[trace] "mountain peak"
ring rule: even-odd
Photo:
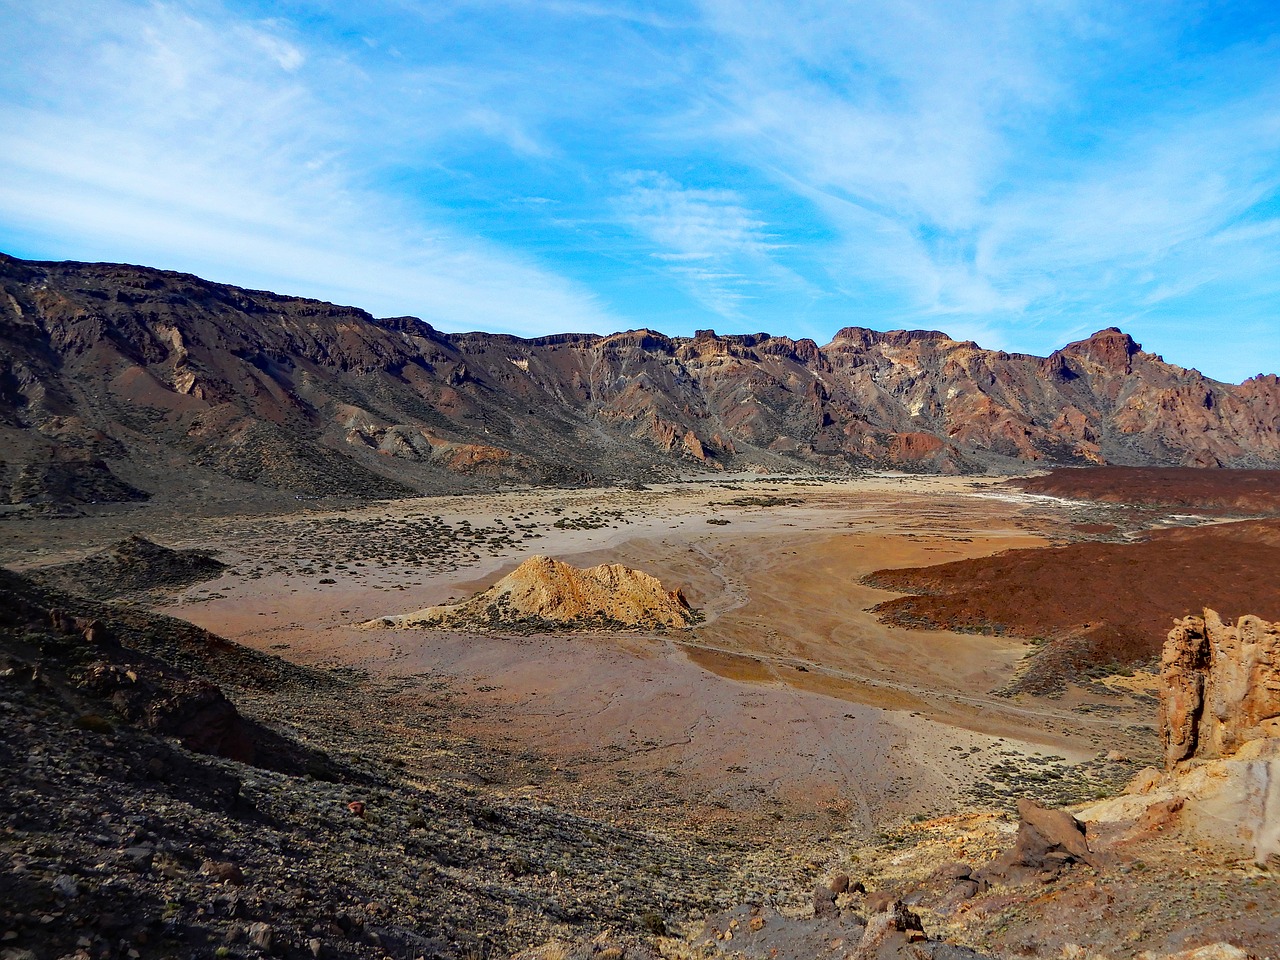
[[[1112,326],[1098,331],[1085,339],[1068,344],[1060,352],[1065,354],[1085,357],[1106,368],[1127,373],[1132,371],[1132,358],[1142,350],[1141,346],[1129,335],[1117,327]]]

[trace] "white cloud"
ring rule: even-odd
[[[620,222],[653,244],[652,256],[703,305],[726,318],[741,319],[743,304],[755,296],[754,289],[764,283],[804,291],[807,286],[802,279],[776,262],[771,255],[781,246],[767,230],[767,223],[745,206],[740,196],[731,190],[687,188],[662,172],[643,171],[630,173],[621,179],[628,190],[615,201]]]
[[[528,333],[571,329],[606,331],[623,325],[606,313],[591,294],[518,254],[419,216],[363,187],[367,175],[351,146],[371,134],[348,115],[351,104],[325,95],[346,85],[359,92],[361,77],[355,68],[323,50],[308,52],[271,22],[246,22],[219,11],[201,18],[171,4],[121,3],[49,3],[10,40],[17,45],[56,28],[59,42],[6,52],[22,61],[27,87],[0,107],[0,220],[66,256],[124,257],[227,279],[261,277],[274,285],[289,277],[292,292],[346,300],[381,313],[415,313],[448,329],[483,327]],[[466,119],[523,150],[534,146],[493,114]]]
[[[837,0],[798,0],[785,6],[736,0],[704,0],[703,7],[720,45],[719,67],[705,101],[710,115],[690,124],[689,139],[714,135],[734,156],[811,203],[838,238],[819,252],[837,289],[852,301],[873,291],[899,315],[1006,331],[997,341],[1023,340],[1007,332],[1043,323],[1058,332],[1116,317],[1139,323],[1157,306],[1169,318],[1201,291],[1238,280],[1241,289],[1272,289],[1280,238],[1271,222],[1249,213],[1280,190],[1280,84],[1274,71],[1275,42],[1242,44],[1180,72],[1159,73],[1185,24],[1079,0],[1035,5],[999,0],[978,6],[914,0],[869,0],[854,6]],[[1160,97],[1108,71],[1131,69],[1127,57],[1149,57],[1141,82],[1170,84]]]

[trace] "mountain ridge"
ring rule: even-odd
[[[135,499],[173,486],[376,497],[486,489],[502,483],[591,484],[662,479],[686,470],[843,470],[874,467],[948,473],[1023,470],[1027,465],[1084,464],[1280,467],[1280,378],[1267,374],[1229,385],[1166,362],[1111,326],[1043,357],[985,349],[937,331],[842,327],[827,345],[764,333],[671,337],[646,328],[609,334],[569,333],[532,338],[477,332],[445,334],[417,317],[377,318],[357,308],[205,281],[193,275],[130,265],[23,261],[0,254],[0,501],[21,502]]]

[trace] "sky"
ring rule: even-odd
[[[841,326],[937,329],[988,347],[1042,355],[1106,326],[1118,326],[1165,359],[1227,381],[1280,371],[1280,3],[1047,0],[700,0],[496,0],[257,2],[250,0],[0,0],[0,251],[29,259],[122,261],[191,272],[216,281],[357,305],[379,316],[416,315],[445,331],[482,330],[528,335],[649,328],[669,334],[770,332],[827,343]]]

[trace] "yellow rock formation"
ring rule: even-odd
[[[424,626],[472,628],[490,626],[605,627],[610,626],[688,628],[694,620],[693,613],[680,591],[667,591],[654,576],[615,563],[582,569],[545,556],[533,556],[488,589],[461,603],[432,607],[406,615],[372,622],[377,625]]]

